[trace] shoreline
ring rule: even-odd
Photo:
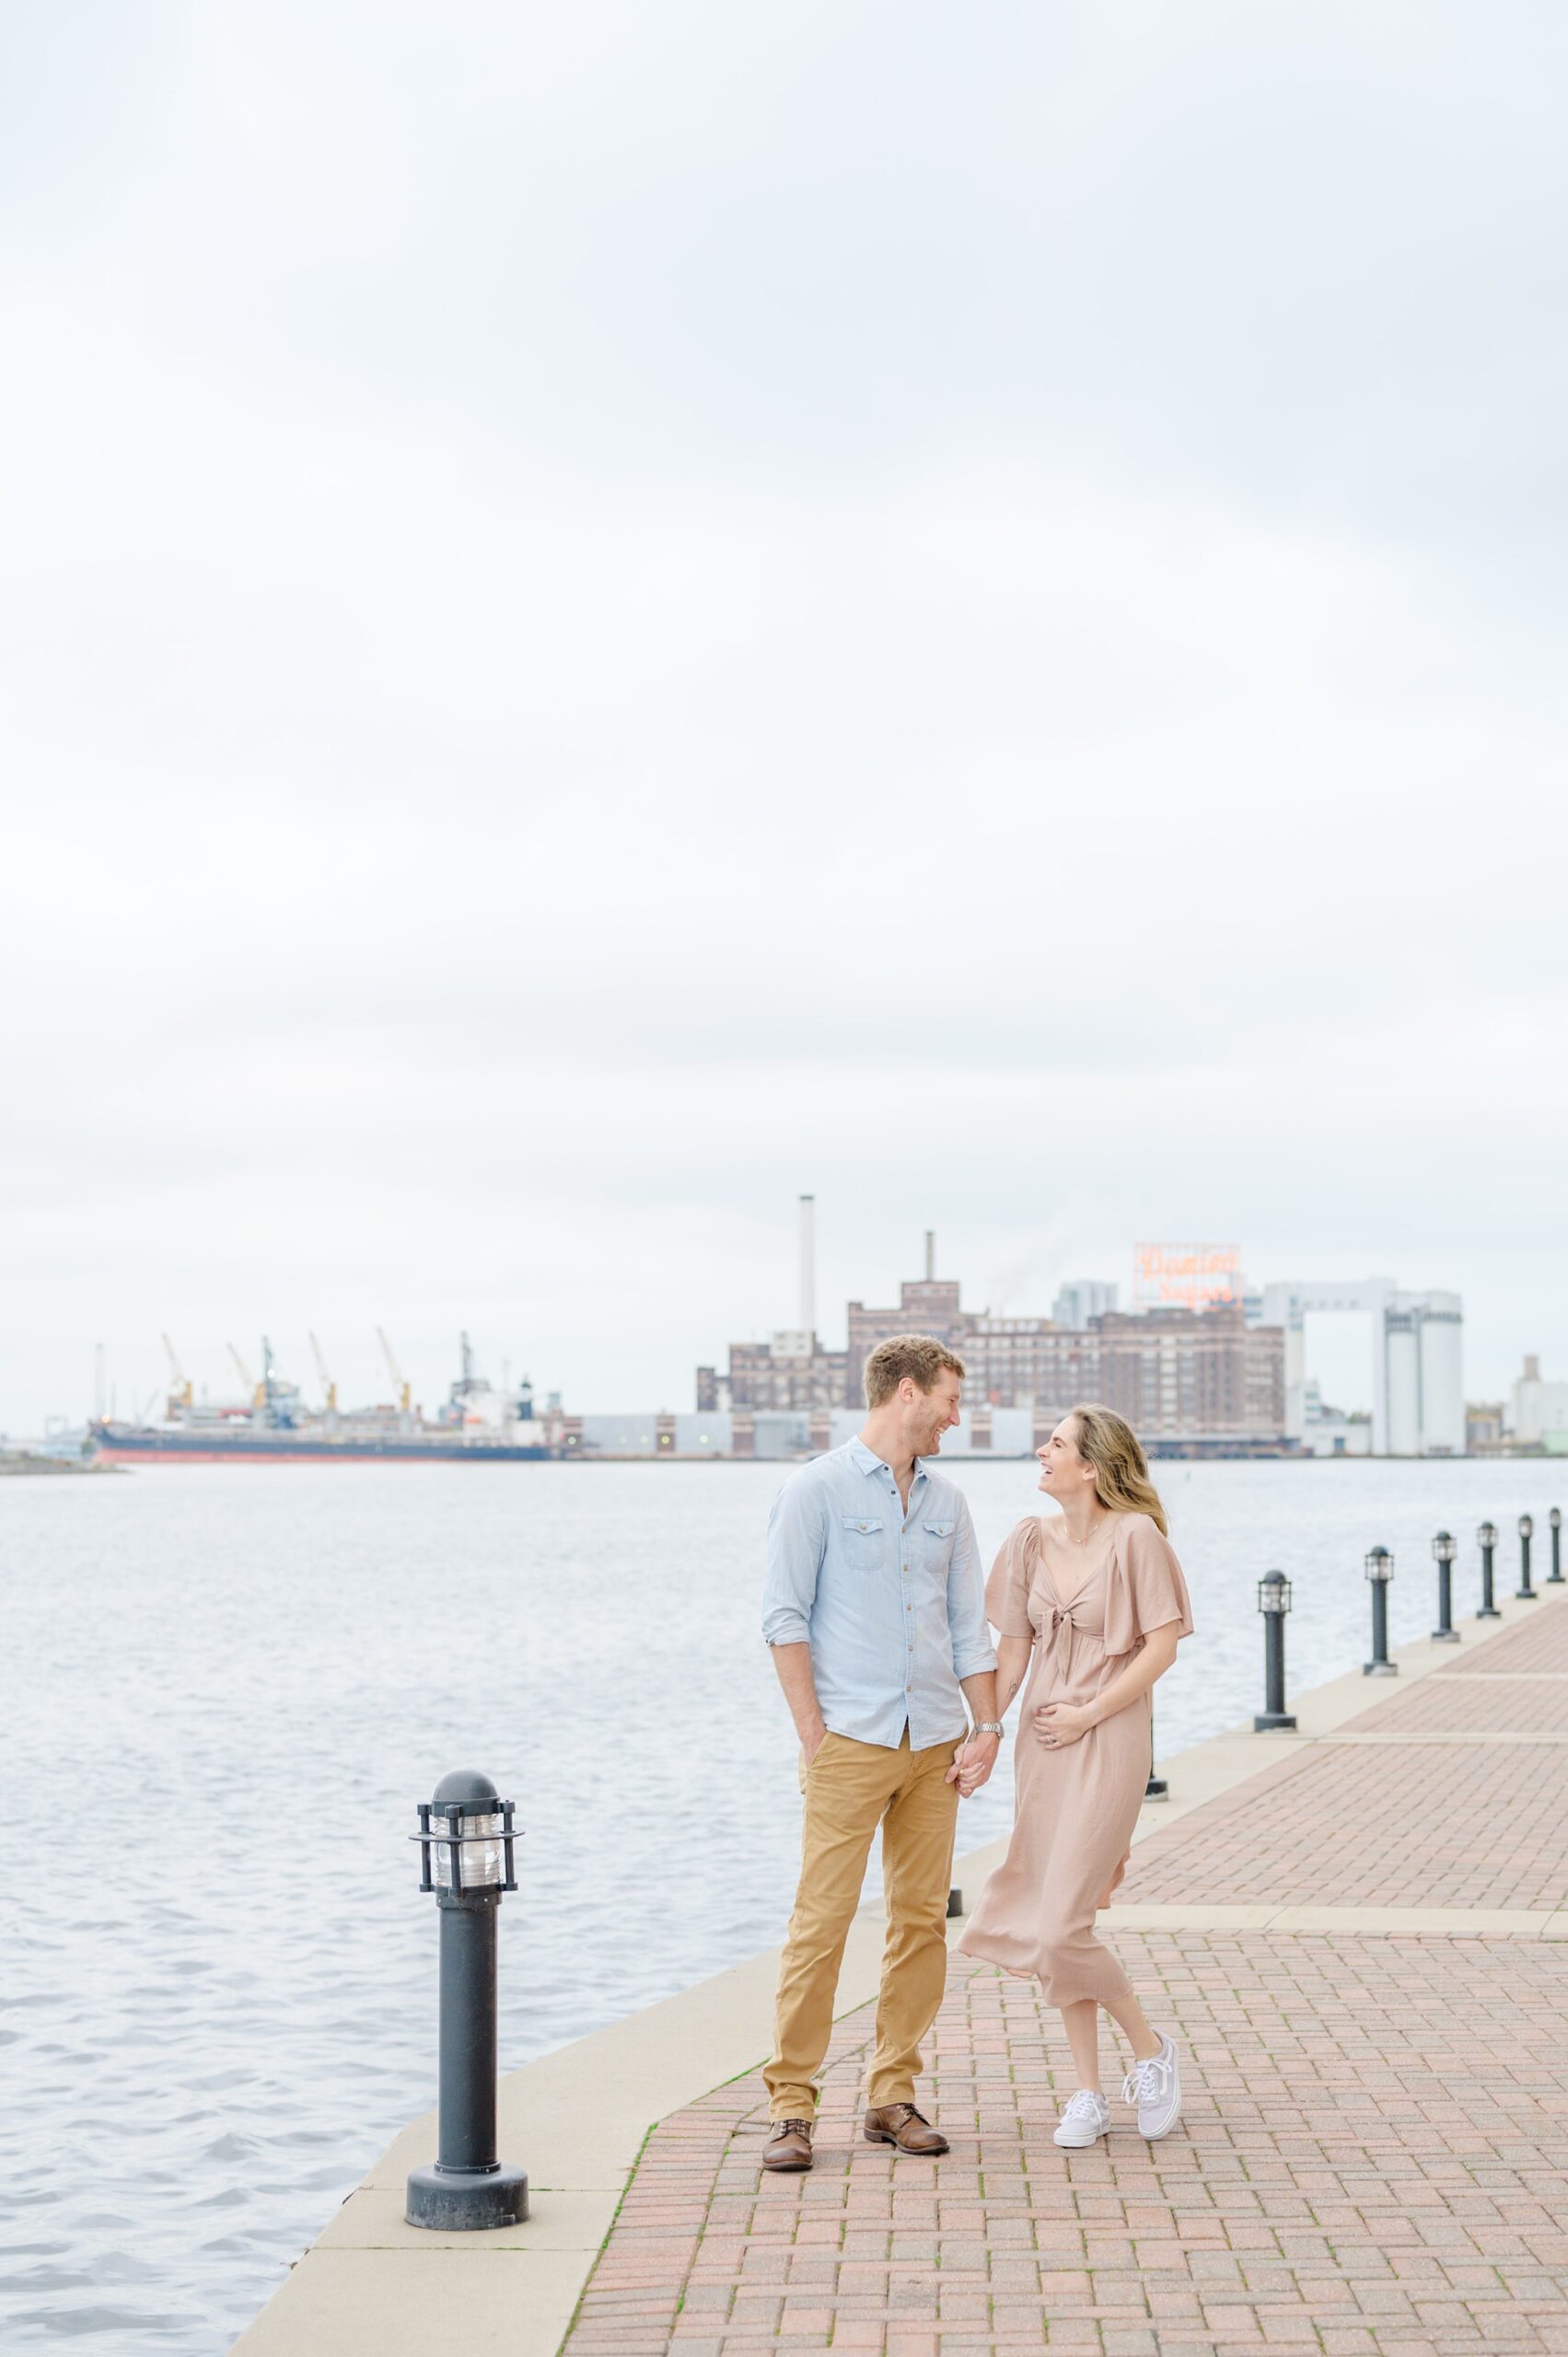
[[[63,1458],[36,1456],[27,1452],[0,1452],[0,1478],[26,1478],[35,1476],[99,1476],[116,1473],[123,1469],[110,1463],[101,1463],[95,1459]]]

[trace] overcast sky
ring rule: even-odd
[[[1251,1278],[1378,1274],[1464,1293],[1469,1396],[1496,1396],[1529,1349],[1568,1377],[1563,446],[1566,16],[1551,5],[921,5],[921,0],[664,0],[664,6],[156,5],[6,10],[1,34],[0,981],[0,1430],[87,1410],[99,1340],[124,1413],[161,1379],[161,1329],[215,1389],[263,1329],[299,1377],[317,1329],[346,1398],[384,1397],[377,1321],[431,1405],[453,1373],[457,1330],[580,1409],[691,1405],[692,1364],[795,1317],[795,1197],[818,1193],[821,1329],[842,1343],[843,1298],[889,1299],[931,1225],[971,1305],[1040,1311],[1067,1274],[1129,1280],[1135,1238],[1236,1238]]]

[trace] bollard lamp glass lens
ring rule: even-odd
[[[1389,1550],[1378,1545],[1370,1550],[1365,1561],[1365,1576],[1372,1583],[1384,1583],[1390,1581],[1394,1574],[1394,1559]]]
[[[1533,1533],[1533,1518],[1528,1513],[1521,1515],[1518,1519],[1518,1534],[1521,1538],[1529,1538]]]
[[[1498,1536],[1495,1525],[1489,1521],[1484,1521],[1478,1528],[1477,1535],[1478,1544],[1483,1549],[1495,1547]]]
[[[1451,1563],[1455,1559],[1457,1551],[1456,1542],[1451,1535],[1446,1531],[1439,1531],[1434,1537],[1433,1543],[1434,1557],[1439,1564]]]
[[[1562,1526],[1562,1510],[1557,1506],[1553,1506],[1550,1511],[1548,1519],[1550,1527],[1554,1531],[1560,1530]]]
[[[437,1818],[437,1825],[458,1832],[459,1875],[457,1887],[465,1890],[499,1887],[503,1881],[502,1816],[498,1813],[473,1813],[464,1809],[457,1818]],[[454,1844],[450,1840],[439,1839],[433,1844],[436,1887],[438,1891],[453,1889],[452,1868]]]
[[[1258,1589],[1258,1608],[1260,1612],[1271,1614],[1285,1614],[1291,1609],[1291,1585],[1289,1581],[1279,1572],[1270,1572],[1260,1580]]]

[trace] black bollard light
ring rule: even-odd
[[[1155,1757],[1153,1718],[1153,1697],[1151,1691],[1151,1713],[1150,1735],[1151,1747],[1150,1769],[1144,1797],[1145,1802],[1167,1800],[1169,1793],[1168,1781],[1158,1774]]]
[[[1549,1520],[1551,1538],[1551,1570],[1545,1584],[1563,1584],[1564,1576],[1561,1565],[1562,1510],[1555,1505],[1550,1510]]]
[[[1494,1600],[1493,1585],[1494,1582],[1493,1558],[1498,1538],[1496,1527],[1490,1521],[1485,1521],[1478,1528],[1477,1537],[1481,1557],[1481,1604],[1476,1618],[1502,1618]]]
[[[1272,1569],[1258,1582],[1258,1608],[1265,1620],[1265,1711],[1254,1716],[1255,1732],[1295,1730],[1297,1720],[1285,1711],[1284,1620],[1291,1608],[1291,1585],[1283,1573]]]
[[[514,1803],[501,1801],[494,1783],[478,1771],[459,1771],[442,1778],[432,1803],[419,1805],[422,1890],[436,1893],[439,1917],[439,2036],[437,2158],[431,2167],[413,2170],[408,2177],[406,2220],[411,2225],[451,2231],[482,2230],[515,2224],[529,2215],[527,2172],[496,2158],[498,1911],[502,1892],[517,1888],[513,1869]]]
[[[1537,1600],[1537,1592],[1531,1584],[1531,1541],[1533,1531],[1533,1518],[1526,1512],[1519,1516],[1517,1527],[1520,1544],[1520,1585],[1516,1594],[1519,1600]]]
[[[1394,1557],[1387,1548],[1380,1545],[1373,1548],[1365,1559],[1365,1576],[1371,1587],[1372,1619],[1372,1657],[1364,1666],[1364,1674],[1386,1677],[1398,1674],[1398,1666],[1389,1659],[1388,1649],[1388,1591],[1394,1573]]]
[[[1454,1628],[1452,1621],[1452,1567],[1457,1552],[1457,1542],[1446,1530],[1440,1530],[1434,1538],[1433,1551],[1438,1569],[1438,1626],[1432,1631],[1433,1642],[1460,1642],[1460,1632]]]

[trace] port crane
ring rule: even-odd
[[[264,1409],[269,1422],[286,1426],[294,1424],[298,1387],[284,1381],[278,1376],[273,1351],[269,1338],[263,1334],[261,1338],[262,1380],[257,1397],[257,1407]]]
[[[175,1348],[168,1333],[163,1332],[162,1340],[169,1365],[172,1382],[171,1402],[189,1408],[193,1405],[193,1388],[192,1381],[185,1374]]]
[[[251,1399],[252,1406],[259,1409],[263,1403],[263,1387],[258,1385],[234,1344],[230,1341],[226,1346],[230,1356]]]
[[[314,1331],[309,1331],[308,1336],[318,1375],[324,1395],[326,1410],[330,1413],[335,1413],[338,1406],[336,1385],[330,1374],[320,1344]]]
[[[401,1411],[406,1414],[410,1411],[412,1400],[412,1387],[403,1376],[385,1330],[378,1326],[377,1331],[389,1373],[398,1396],[398,1403]]]

